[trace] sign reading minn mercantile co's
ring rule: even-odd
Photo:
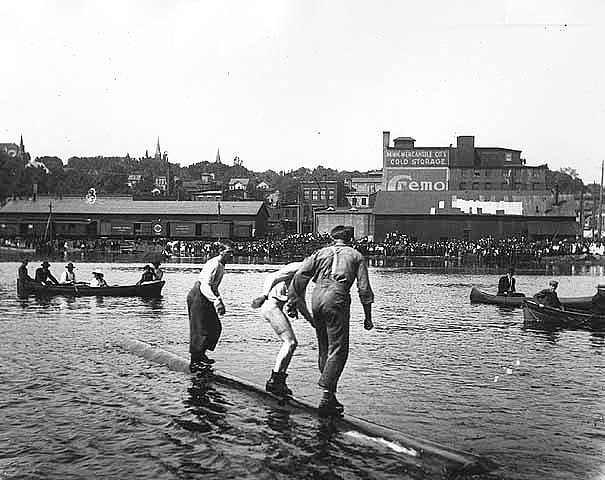
[[[384,190],[391,191],[424,192],[433,191],[444,191],[448,189],[449,171],[449,149],[391,149],[384,150]]]
[[[387,149],[385,152],[385,167],[443,167],[449,167],[449,151],[446,149],[411,149],[407,150],[395,149]]]

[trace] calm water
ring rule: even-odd
[[[370,478],[432,478],[421,471],[407,468],[405,474],[393,453],[370,446],[363,447],[322,425],[314,417],[292,416],[268,409],[241,393],[200,381],[124,352],[115,345],[118,336],[136,338],[186,357],[188,332],[185,298],[200,266],[183,263],[164,264],[166,284],[163,299],[65,298],[16,300],[14,279],[18,263],[0,263],[0,412],[0,478]],[[339,397],[350,413],[414,435],[490,457],[502,466],[499,477],[510,479],[598,479],[605,475],[605,333],[574,331],[550,333],[522,329],[522,311],[468,303],[472,284],[493,291],[497,275],[410,273],[409,269],[372,268],[371,278],[377,299],[374,312],[376,328],[371,332],[363,331],[360,302],[354,297],[351,356],[341,381]],[[272,330],[247,305],[260,289],[265,272],[239,266],[225,275],[222,289],[228,313],[223,322],[223,335],[214,356],[220,369],[263,385],[267,379],[279,344]],[[315,340],[312,329],[302,320],[294,322],[300,345],[290,370],[289,383],[296,395],[315,403],[318,399]],[[101,266],[109,283],[134,283],[141,274],[137,264],[78,263],[78,280],[89,280],[91,270]],[[605,279],[594,275],[558,276],[560,296],[590,295]],[[518,275],[518,289],[532,293],[544,287],[550,277]],[[59,275],[64,264],[55,262],[52,269]]]

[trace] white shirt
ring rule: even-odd
[[[224,265],[220,262],[221,256],[217,255],[206,262],[203,267],[198,277],[200,284],[200,291],[207,299],[215,304],[222,301],[218,289],[224,274]]]
[[[66,269],[61,275],[59,283],[63,284],[70,283],[76,283],[75,273],[74,272],[70,272]]]

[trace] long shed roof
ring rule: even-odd
[[[49,204],[52,205],[52,212],[58,214],[96,214],[100,215],[115,214],[131,215],[136,214],[209,215],[215,215],[219,213],[218,205],[220,202],[220,215],[240,215],[244,216],[257,215],[263,206],[263,201],[166,201],[134,200],[130,197],[98,197],[92,205],[83,198],[77,197],[67,197],[59,198],[39,196],[35,201],[31,199],[23,200],[9,200],[4,206],[0,207],[0,214],[41,214],[49,212]]]

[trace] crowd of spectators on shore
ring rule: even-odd
[[[602,243],[589,240],[554,239],[528,240],[523,237],[511,237],[499,239],[487,236],[474,241],[458,239],[443,240],[431,242],[418,241],[404,234],[390,232],[383,242],[374,242],[367,238],[355,241],[354,246],[365,255],[371,257],[439,257],[484,263],[502,263],[503,259],[510,262],[538,260],[544,257],[583,255],[601,256],[605,254],[605,247]],[[84,240],[66,240],[56,241],[51,245],[34,245],[22,240],[18,243],[13,240],[0,239],[0,246],[7,246],[17,248],[37,248],[39,252],[45,249],[64,253],[91,252],[117,254],[161,252],[167,257],[206,257],[214,254],[215,243],[211,241],[198,241],[133,240],[123,241],[106,239]],[[326,234],[293,234],[282,238],[271,238],[241,241],[235,242],[234,255],[240,257],[273,258],[303,257],[323,246],[330,243],[330,237]]]

